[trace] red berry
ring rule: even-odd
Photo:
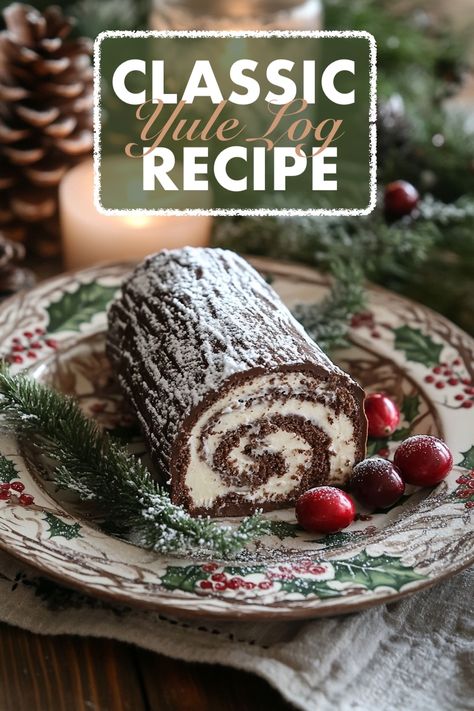
[[[227,583],[227,587],[232,590],[235,590],[240,588],[240,583],[238,579],[235,578],[231,578]]]
[[[421,486],[433,486],[445,478],[451,470],[453,465],[452,453],[444,442],[435,437],[427,435],[416,435],[405,440],[397,449],[394,456],[394,464],[399,469],[404,482]]]
[[[469,509],[474,508],[474,501],[469,501],[465,503],[465,508]]]
[[[311,489],[307,491],[299,497],[296,503],[296,516],[299,524],[307,531],[318,533],[331,533],[339,531],[350,525],[355,518],[355,507],[351,498],[344,492],[334,487],[324,486]]]
[[[12,352],[22,352],[25,350],[23,345],[17,343],[12,346]]]
[[[460,358],[457,358],[453,360],[452,364],[458,366],[462,364],[462,362]]]
[[[215,571],[218,567],[218,565],[214,563],[210,563],[202,566],[202,570],[205,572],[211,572]]]
[[[29,331],[25,331],[23,334],[25,338],[31,339],[33,337],[33,333]]]
[[[406,181],[399,180],[388,184],[385,188],[384,204],[386,212],[391,215],[397,217],[408,215],[412,212],[418,203],[420,195],[414,186]]]
[[[439,374],[443,371],[442,370],[441,366],[435,366],[432,368],[432,372],[438,374]]]
[[[455,400],[460,401],[464,400],[464,395],[462,394],[458,394],[455,396]]]
[[[266,590],[270,589],[272,587],[272,583],[269,581],[263,581],[258,584],[259,589]]]
[[[374,437],[385,437],[393,433],[399,424],[400,418],[400,413],[398,408],[394,401],[386,395],[382,393],[370,393],[365,400],[364,407],[368,422],[368,435]]]
[[[405,485],[397,468],[390,462],[383,459],[377,458],[373,459],[367,459],[359,463],[354,467],[349,486],[351,491],[360,502],[370,508],[387,508],[396,502],[403,494],[405,490]]]
[[[43,335],[45,332],[43,328],[41,328],[37,327],[39,328],[35,328],[35,333],[38,335]]]
[[[426,383],[433,383],[435,379],[434,376],[430,375],[426,375],[424,379]]]
[[[0,500],[8,500],[10,497],[10,492],[7,490],[2,490],[4,491],[0,491]]]
[[[216,573],[211,576],[211,580],[213,581],[220,582],[225,582],[226,580],[226,575],[223,573]]]
[[[42,348],[42,346],[40,342],[36,341],[34,343],[33,341],[30,345],[31,348],[37,350]]]
[[[23,363],[23,359],[22,356],[18,355],[13,355],[8,357],[8,359],[10,363],[20,364]]]
[[[58,345],[57,341],[53,339],[46,339],[45,341],[46,345],[53,349],[56,349]]]
[[[442,381],[438,381],[436,384],[436,388],[441,389],[443,389],[445,387],[445,383]]]
[[[34,499],[34,497],[28,494],[22,494],[19,498],[19,503],[23,506],[27,506],[33,503]]]
[[[16,481],[11,484],[11,489],[15,491],[20,493],[24,491],[25,487],[25,486],[22,482],[18,481]]]
[[[31,359],[36,359],[37,357],[36,353],[33,351],[28,351],[27,356]]]
[[[473,407],[473,402],[471,401],[464,401],[461,406],[462,407],[466,409],[469,409]]]
[[[206,580],[201,580],[199,586],[200,584],[200,588],[205,589],[210,589],[212,588],[212,584],[211,582]]]
[[[458,384],[458,382],[459,382],[457,378],[452,378],[454,377],[450,378],[449,377],[448,381],[447,381],[450,386],[454,386]]]
[[[9,482],[3,482],[1,483],[0,484],[0,491],[7,491],[10,489],[11,485]]]

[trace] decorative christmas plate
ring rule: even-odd
[[[308,534],[297,527],[293,510],[268,513],[274,531],[232,562],[157,554],[132,545],[102,532],[100,524],[83,505],[47,484],[38,473],[34,458],[27,461],[12,438],[0,433],[1,477],[13,486],[0,488],[0,547],[68,586],[114,600],[184,615],[227,618],[300,618],[354,611],[417,591],[467,566],[474,558],[474,341],[436,313],[375,287],[370,292],[370,310],[352,319],[351,347],[339,352],[335,359],[369,391],[383,390],[394,396],[404,416],[393,438],[369,441],[369,454],[387,455],[410,433],[429,433],[445,439],[454,454],[455,467],[447,479],[433,489],[408,488],[403,498],[389,510],[370,513],[359,508],[355,523],[341,533],[322,536]],[[33,376],[78,399],[84,412],[121,437],[128,439],[135,452],[144,451],[132,416],[125,409],[105,356],[106,308],[128,270],[127,264],[96,268],[50,280],[34,290],[5,302],[0,311],[0,356],[10,361],[14,371],[28,369]],[[272,285],[289,306],[319,300],[326,289],[324,278],[313,270],[259,259],[252,263],[272,279]]]

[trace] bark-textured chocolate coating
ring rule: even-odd
[[[363,408],[363,391],[348,375],[335,366],[305,332],[264,279],[243,259],[232,252],[219,249],[186,248],[160,252],[147,258],[124,283],[121,294],[109,309],[108,353],[123,390],[137,414],[155,465],[171,484],[172,501],[183,503],[193,512],[210,512],[216,514],[242,514],[260,506],[270,509],[289,504],[302,488],[324,482],[328,472],[329,437],[312,422],[313,433],[308,433],[308,423],[295,412],[279,421],[275,414],[250,425],[248,421],[249,403],[243,408],[239,432],[226,432],[212,456],[212,467],[230,487],[234,469],[240,491],[221,496],[208,506],[196,503],[185,479],[190,460],[190,438],[193,428],[210,407],[246,383],[257,382],[260,375],[275,375],[264,396],[272,403],[272,392],[277,396],[280,374],[294,372],[305,374],[325,387],[325,395],[315,394],[314,401],[329,403],[333,420],[343,412],[354,424],[355,460],[362,458],[365,450],[366,424]],[[313,450],[313,465],[296,484],[291,496],[275,497],[262,501],[251,501],[241,487],[258,488],[258,472],[268,479],[270,464],[278,475],[285,466],[284,456],[272,451],[256,454],[248,443],[245,458],[255,459],[255,466],[238,475],[235,457],[228,464],[234,436],[238,448],[239,437],[267,437],[281,430],[287,432],[296,431],[302,442],[319,443],[320,456]],[[313,396],[308,389],[308,395],[299,393],[300,400],[310,400]],[[202,445],[203,456],[208,456],[208,449]]]

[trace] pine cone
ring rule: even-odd
[[[58,231],[57,190],[61,178],[69,166],[91,151],[93,142],[92,129],[92,115],[93,95],[92,91],[91,42],[86,38],[68,39],[73,24],[56,5],[49,7],[42,13],[28,5],[14,3],[3,11],[6,28],[0,36],[0,228],[5,236],[20,241],[28,237],[32,246],[44,257],[60,250],[57,239]]]
[[[30,270],[20,267],[16,263],[24,258],[25,251],[23,245],[6,239],[0,234],[0,299],[22,289],[32,287],[35,281],[33,274]]]

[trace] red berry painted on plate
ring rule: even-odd
[[[18,481],[14,481],[13,483],[12,481],[10,488],[16,492],[22,493],[24,491],[25,487],[25,486],[22,482]]]
[[[401,217],[410,214],[417,205],[420,197],[418,192],[414,186],[406,181],[399,180],[388,184],[385,188],[384,203],[385,211],[389,214],[395,217]]]
[[[405,490],[405,485],[397,468],[390,462],[384,459],[372,458],[358,463],[354,468],[349,485],[351,491],[358,501],[369,508],[386,508],[394,504],[403,494]]]
[[[395,431],[400,421],[400,412],[394,401],[389,397],[383,393],[370,393],[365,400],[364,406],[365,412],[368,422],[368,436],[380,438],[387,437]]]
[[[342,530],[351,524],[355,517],[355,506],[350,496],[335,487],[323,486],[308,490],[299,497],[296,503],[296,517],[301,527],[308,531],[316,533],[332,533]]]
[[[26,494],[22,494],[19,498],[19,503],[23,506],[28,506],[34,502],[34,498],[32,495]]]
[[[405,440],[397,449],[394,456],[394,464],[400,471],[402,477],[405,482],[419,486],[433,486],[446,478],[453,466],[453,455],[445,443],[436,437],[427,435],[416,435]]]

